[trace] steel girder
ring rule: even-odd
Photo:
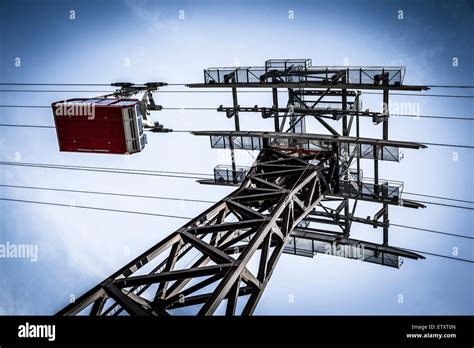
[[[131,315],[169,315],[175,309],[188,306],[187,315],[194,308],[198,315],[211,315],[216,313],[252,315],[291,233],[331,189],[336,175],[336,156],[334,152],[322,151],[318,153],[297,155],[265,147],[260,153],[249,173],[239,188],[170,235],[57,313],[59,315],[75,315],[81,313],[93,315],[115,315],[127,313]]]

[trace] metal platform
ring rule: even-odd
[[[395,268],[399,268],[402,262],[401,257],[412,259],[425,259],[422,255],[399,248],[363,241],[347,238],[337,233],[331,234],[305,231],[304,229],[295,229],[292,233],[285,247],[283,252],[287,254],[297,255],[307,257],[313,257],[318,254],[322,254],[335,256],[362,261]]]
[[[275,59],[266,61],[264,66],[222,67],[209,68],[204,70],[204,83],[187,84],[192,88],[215,87],[247,87],[296,88],[325,88],[329,86],[346,89],[372,89],[395,90],[409,90],[413,91],[426,90],[427,86],[403,86],[405,67],[393,66],[313,66],[310,59]]]
[[[384,140],[380,139],[346,136],[336,136],[324,134],[314,134],[308,133],[302,134],[298,134],[286,132],[269,132],[247,131],[193,131],[192,134],[198,136],[209,136],[211,139],[211,147],[216,148],[230,148],[231,144],[234,144],[234,149],[260,150],[263,146],[261,139],[278,139],[280,144],[289,144],[288,140],[295,141],[302,143],[310,143],[315,145],[328,146],[333,143],[359,144],[370,145],[376,145],[380,148],[385,147],[391,147],[417,149],[426,148],[426,146],[420,143],[403,141]]]

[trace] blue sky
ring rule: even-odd
[[[30,1],[2,1],[0,5],[0,82],[92,83],[165,81],[170,83],[201,82],[203,68],[211,66],[259,65],[272,58],[311,58],[314,65],[406,65],[405,84],[473,85],[473,4],[467,1],[339,1]],[[38,244],[39,262],[22,259],[0,259],[0,314],[52,314],[64,306],[72,294],[78,296],[181,225],[181,220],[5,202],[0,202],[0,243]],[[398,270],[320,254],[312,260],[283,254],[255,314],[474,314],[474,278],[472,264],[434,257],[421,261],[408,261]],[[215,165],[225,163],[225,154],[209,148],[208,140],[183,133],[151,134],[145,152],[131,156],[117,156],[58,153],[54,129],[2,128],[0,132],[0,160],[209,173]],[[146,177],[1,166],[0,183],[155,195],[216,200],[230,192],[229,188],[202,186],[191,180],[157,177]],[[405,191],[474,200],[472,149],[430,147],[424,150],[406,151],[404,160],[398,164],[384,163],[381,168],[381,177],[405,182]],[[3,197],[194,216],[207,205],[0,188]],[[404,118],[393,118],[389,133],[391,139],[473,145],[473,122]],[[391,209],[391,222],[472,236],[474,228],[473,211],[431,206],[419,211],[395,207]],[[390,239],[393,245],[449,255],[456,246],[461,258],[474,259],[473,241],[392,227]],[[154,113],[155,119],[173,129],[232,129],[233,121],[214,111],[170,111]],[[420,114],[473,117],[473,99],[392,96],[391,103],[419,103]],[[216,107],[221,104],[230,105],[231,95],[214,93],[161,93],[155,99],[164,106]],[[91,93],[0,93],[0,104],[47,105],[60,99],[95,95]],[[1,108],[2,123],[53,124],[52,115],[49,109],[23,109]],[[273,123],[250,114],[242,116],[242,129],[271,129]],[[382,231],[358,225],[353,236],[380,242]],[[258,94],[241,97],[240,105],[270,105],[271,96]],[[364,95],[364,108],[380,109],[380,100],[371,95]],[[381,137],[381,129],[365,122],[363,135]],[[436,89],[426,93],[465,94],[469,91]],[[243,153],[240,164],[248,166],[253,158]],[[370,213],[369,207],[361,207],[360,214]],[[15,58],[21,58],[21,67],[15,67]],[[75,11],[75,20],[68,18],[71,10]],[[454,57],[458,59],[458,67],[451,65]],[[288,19],[289,10],[294,12],[294,19]],[[400,293],[405,302],[398,303]],[[170,86],[169,91],[183,88]],[[397,18],[402,9],[403,19]]]

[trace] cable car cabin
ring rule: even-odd
[[[87,152],[117,154],[131,154],[141,152],[147,142],[146,136],[143,132],[142,117],[138,99],[114,99],[96,98],[94,99],[71,99],[64,101],[59,101],[52,104],[59,146],[60,151],[75,152]]]

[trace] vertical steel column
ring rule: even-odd
[[[236,182],[237,178],[236,177],[236,170],[235,155],[234,150],[233,139],[234,138],[230,137],[230,143],[231,161],[232,169],[233,173],[232,174],[233,182]]]
[[[332,146],[332,151],[335,155],[335,163],[334,170],[336,178],[334,185],[335,191],[338,192],[339,192],[341,188],[340,185],[340,177],[339,173],[340,169],[339,162],[340,157],[339,152],[339,147],[338,143],[334,142],[333,142],[331,148]]]
[[[273,106],[274,108],[278,108],[278,89],[276,88],[272,88],[273,102]],[[279,114],[277,110],[274,115],[274,120],[275,132],[279,132],[280,130]]]
[[[374,159],[374,191],[375,195],[378,195],[379,191],[379,177],[378,158],[378,149],[377,145],[373,145]]]
[[[385,118],[383,122],[383,138],[384,140],[388,140],[388,128],[389,108],[389,90],[384,88],[383,93],[383,100],[384,116]],[[389,77],[388,76],[383,79],[383,83],[384,85],[388,85],[389,81]]]
[[[342,134],[347,137],[349,134],[347,115],[347,89],[342,89],[342,107],[343,117]],[[344,209],[344,232],[347,237],[350,232],[350,218],[349,199],[347,198],[345,199],[346,203]],[[344,163],[343,167],[345,172],[344,175],[344,179],[346,183],[349,178],[347,172],[349,168],[349,163],[344,158]],[[342,80],[343,84],[347,82],[347,73]],[[349,156],[349,153],[346,155]],[[348,147],[349,150],[349,144]]]
[[[383,93],[383,98],[384,116],[385,118],[383,122],[383,139],[388,141],[388,129],[389,107],[389,90],[384,88]],[[383,206],[384,209],[383,220],[384,225],[383,230],[383,243],[388,246],[388,226],[389,222],[388,211],[388,204],[384,203]],[[389,84],[389,75],[387,72],[387,76],[384,76],[383,81],[384,86]]]
[[[389,239],[388,241],[389,221],[388,203],[383,202],[383,208],[382,206],[383,215],[383,243],[384,245],[388,245]],[[388,194],[388,182],[384,182],[382,186],[382,198],[387,199],[389,199]]]
[[[237,89],[238,88],[234,87],[232,88],[233,104],[234,110],[236,110],[238,108],[238,104]],[[240,132],[239,112],[237,111],[234,111],[235,130]]]
[[[345,112],[347,109],[347,89],[342,89],[342,108],[343,112],[342,133],[344,136],[348,136],[349,135],[348,126],[347,113]],[[347,80],[347,75],[345,75],[342,79],[342,83],[344,83],[345,84]]]
[[[360,136],[360,125],[359,121],[360,117],[358,111],[359,113],[359,100],[360,94],[359,91],[355,99],[356,107],[355,109],[357,113],[356,114],[356,137],[359,138]],[[356,166],[357,172],[358,180],[359,184],[361,180],[360,175],[360,153],[356,155]],[[360,146],[356,149],[360,152]]]
[[[238,111],[235,111],[238,107],[238,105],[237,88],[233,87],[232,90],[232,94],[233,100],[234,112],[235,130],[238,131],[240,130],[240,126],[239,115]],[[236,177],[236,167],[234,149],[233,143],[233,139],[231,137],[230,151],[231,149],[231,156],[233,175],[232,174],[233,180],[233,182],[236,182],[237,178]]]

